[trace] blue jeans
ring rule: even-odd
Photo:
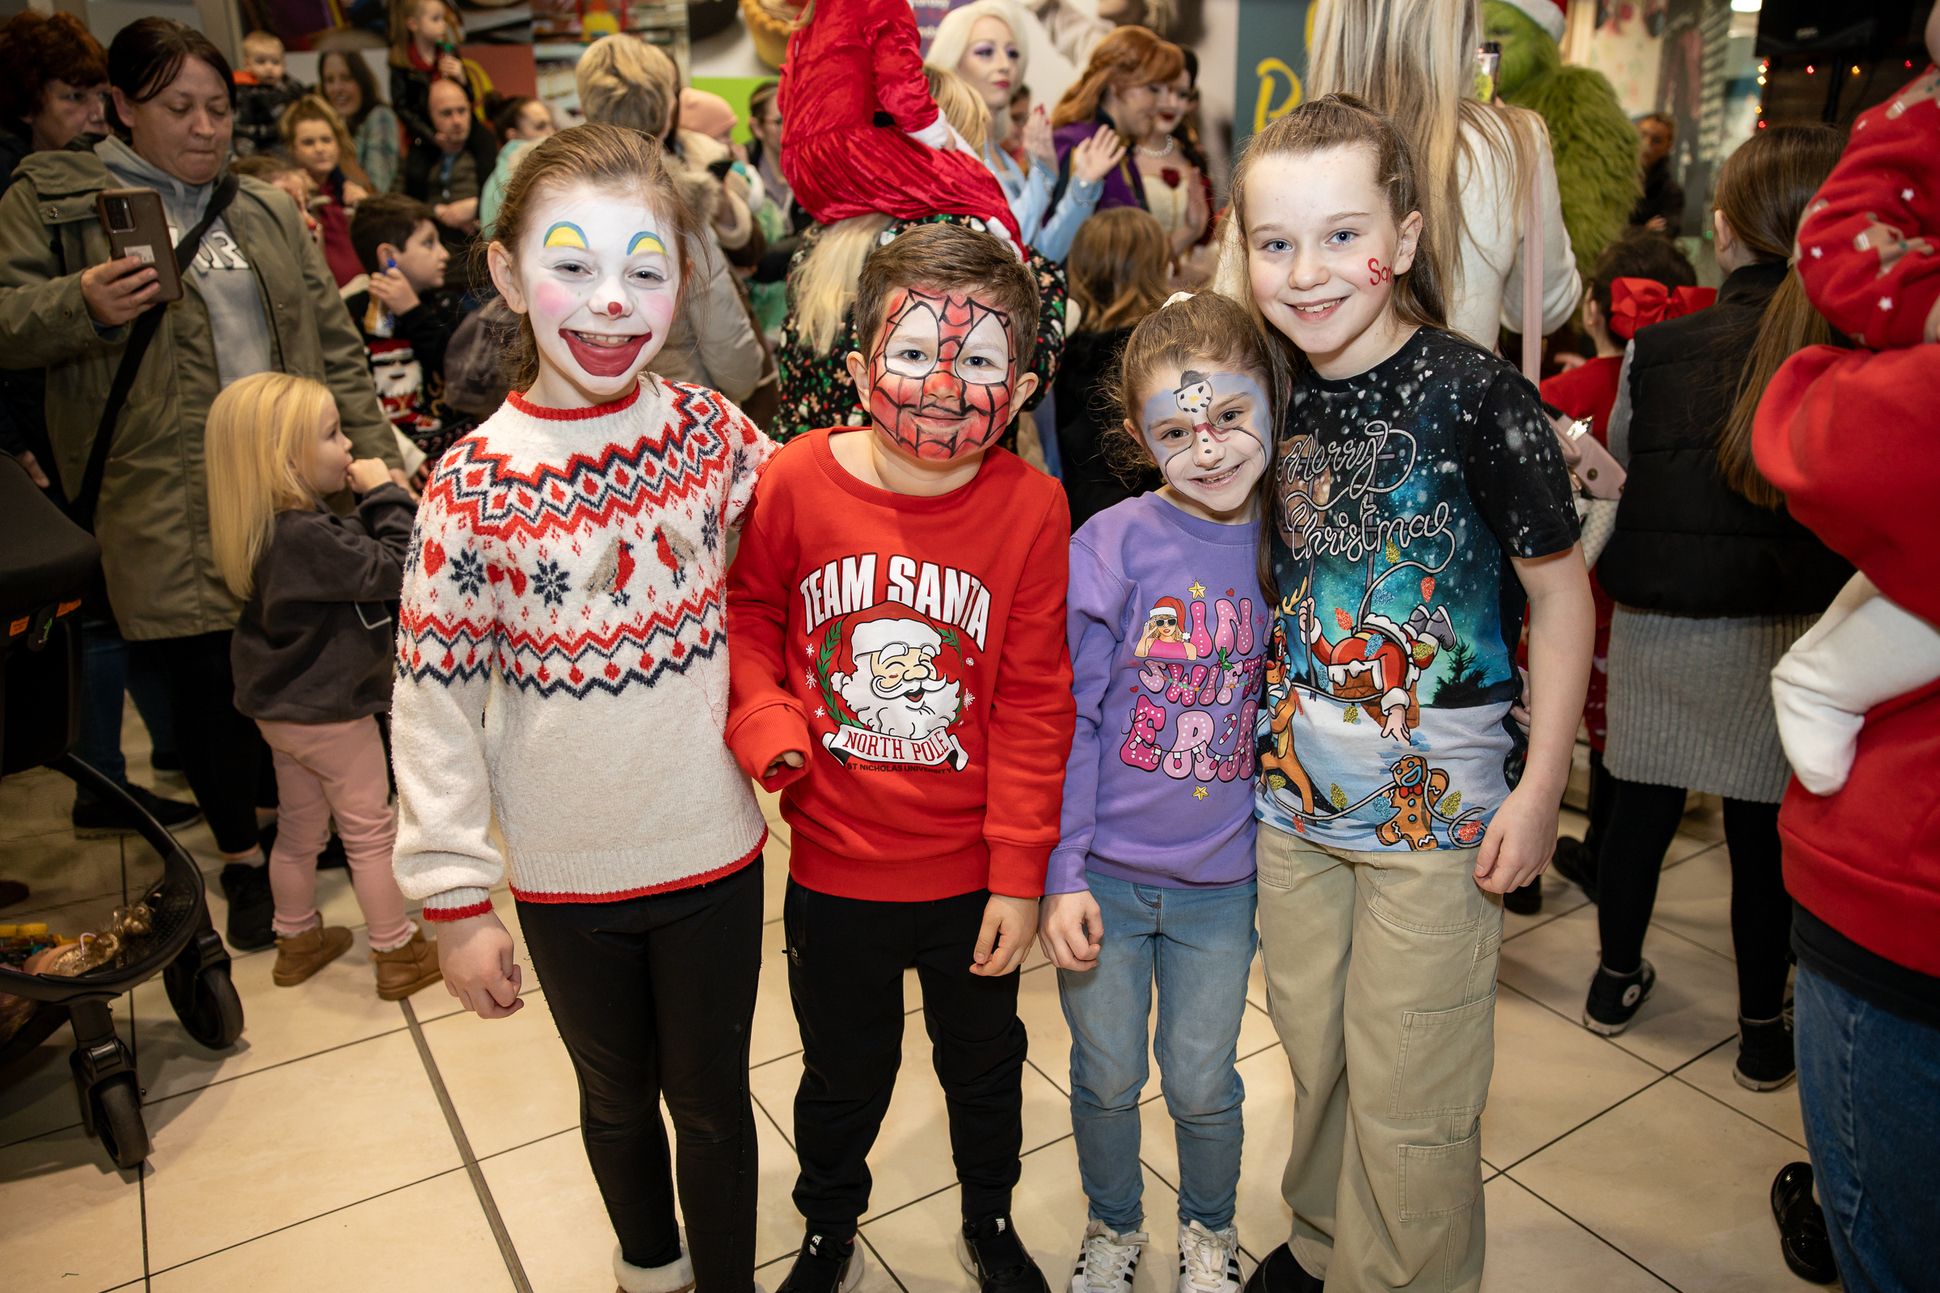
[[[1800,964],[1795,986],[1796,1040],[1800,1093],[1816,1184],[1844,1288],[1850,1293],[1905,1293],[1933,1286],[1932,1259],[1934,1236],[1940,1233],[1940,1196],[1933,1189],[1930,1150],[1940,1143],[1940,1031],[1874,1006]]]
[[[1147,1078],[1147,1026],[1155,979],[1159,998],[1155,1047],[1167,1107],[1174,1121],[1179,1167],[1179,1217],[1217,1231],[1232,1225],[1241,1160],[1243,1083],[1234,1066],[1251,962],[1257,943],[1255,882],[1221,889],[1183,889],[1138,885],[1088,872],[1086,882],[1101,911],[1103,928],[1098,966],[1087,972],[1059,971],[1062,1005],[1071,1033],[1071,1103],[1081,1179],[1092,1217],[1121,1233],[1138,1230],[1142,1221],[1139,1098]]]
[[[121,746],[124,693],[132,694],[144,724],[150,730],[152,750],[173,751],[173,725],[163,689],[152,671],[131,662],[126,644],[113,622],[88,618],[82,622],[82,684],[79,729],[74,753],[119,785],[127,785],[126,765]]]

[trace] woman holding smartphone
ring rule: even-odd
[[[254,725],[234,709],[228,642],[240,608],[217,573],[209,545],[201,437],[208,409],[219,390],[241,377],[271,369],[312,377],[330,386],[357,456],[397,461],[394,436],[377,400],[360,343],[325,264],[291,199],[270,185],[227,177],[235,95],[229,64],[207,37],[174,20],[147,17],[120,30],[107,50],[113,135],[89,150],[38,152],[25,159],[0,205],[0,366],[47,369],[46,420],[64,488],[83,513],[92,510],[112,610],[130,649],[164,678],[187,777],[223,854],[229,942],[245,950],[269,946],[271,906],[256,813],[263,749]],[[200,224],[212,201],[227,200],[181,268],[180,296],[166,302],[162,277],[138,256],[112,257],[96,199],[113,189],[148,189],[160,194],[170,243]],[[111,438],[96,498],[84,498],[90,454],[137,319],[159,303],[163,313],[108,434]]]

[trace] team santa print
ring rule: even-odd
[[[494,280],[510,308],[528,316],[540,355],[540,375],[528,395],[541,406],[572,407],[606,403],[626,394],[665,341],[678,300],[679,261],[669,226],[641,197],[620,198],[607,191],[576,185],[542,192],[531,213],[514,263],[500,244],[494,244],[489,258]]]

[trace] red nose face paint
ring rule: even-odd
[[[973,296],[961,293],[938,295],[905,289],[891,296],[870,366],[869,412],[879,432],[916,457],[934,461],[950,460],[987,447],[998,439],[1011,421],[1013,351],[1009,316]]]
[[[618,317],[623,311],[623,304],[618,300],[612,300],[607,307],[607,312],[610,317]]]
[[[1370,286],[1378,286],[1392,279],[1392,271],[1390,267],[1382,265],[1376,258],[1370,258],[1367,263],[1370,276]]]

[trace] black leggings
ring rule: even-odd
[[[519,903],[520,922],[550,1010],[574,1065],[580,1089],[583,1142],[624,1258],[631,1265],[657,1268],[681,1255],[674,1205],[675,1171],[658,1105],[664,1094],[675,1127],[679,1195],[698,1293],[749,1293],[753,1283],[757,1177],[756,1137],[748,1078],[750,1034],[759,971],[763,897],[763,863],[760,859],[713,884],[611,903]]]
[[[1782,1011],[1791,924],[1791,906],[1783,886],[1777,805],[1725,799],[1723,817],[1732,881],[1730,915],[1739,990],[1739,1013],[1746,1019],[1763,1020],[1777,1017]],[[1634,972],[1641,961],[1643,942],[1653,911],[1662,865],[1684,811],[1686,790],[1611,778],[1613,793],[1598,860],[1599,918],[1603,966],[1617,973]]]
[[[268,750],[254,721],[236,711],[230,657],[231,632],[224,631],[179,638],[128,640],[130,661],[162,681],[185,776],[222,853],[242,854],[260,846],[256,810],[263,798],[265,770],[271,766]]]

